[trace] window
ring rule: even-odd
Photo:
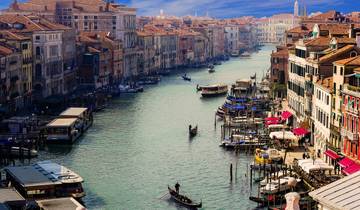
[[[40,36],[36,36],[35,38],[36,40],[40,40]]]
[[[51,57],[58,56],[58,46],[56,45],[52,46],[50,46],[50,55]]]
[[[326,96],[326,104],[329,105],[329,96]]]
[[[340,75],[343,75],[343,67],[341,67],[340,70]]]
[[[27,50],[28,48],[28,44],[23,44],[22,47],[23,50]]]
[[[333,69],[333,74],[337,74],[337,67],[335,65]]]

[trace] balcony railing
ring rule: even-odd
[[[343,137],[347,137],[350,141],[358,141],[359,139],[359,135],[356,133],[354,133],[345,129],[346,128],[341,128],[341,134]]]
[[[350,106],[345,105],[344,108],[345,106],[345,111],[353,114],[358,115],[359,113],[359,111],[357,109],[353,108]]]

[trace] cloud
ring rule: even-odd
[[[131,0],[129,5],[138,9],[140,15],[155,15],[159,14],[160,8],[164,10],[165,14],[181,16],[198,14],[203,15],[209,12],[210,16],[217,17],[232,17],[250,15],[261,17],[262,16],[268,16],[277,13],[284,13],[282,12],[293,13],[293,8],[294,0]],[[316,11],[320,10],[325,11],[331,9],[338,9],[339,6],[345,4],[345,0],[307,0],[306,5],[309,11]],[[305,0],[299,0],[302,6]]]

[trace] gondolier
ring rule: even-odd
[[[177,182],[175,185],[175,189],[178,194],[179,192],[180,184]]]

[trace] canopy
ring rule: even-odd
[[[354,165],[354,161],[346,157],[344,158],[337,163],[343,168],[346,168],[352,165],[353,163]]]
[[[298,160],[298,164],[304,171],[308,173],[313,170],[333,170],[334,168],[326,163],[321,159],[315,159],[317,160],[309,159],[304,159],[302,160]]]
[[[324,154],[331,158],[331,159],[335,159],[333,160],[340,158],[340,156],[335,152],[331,150],[327,150],[327,152],[326,150]]]
[[[288,111],[284,111],[281,115],[281,117],[285,120],[291,117],[292,115],[293,114]]]
[[[356,164],[352,164],[352,165],[341,171],[345,174],[348,175],[350,175],[358,171],[360,171],[360,165]]]
[[[308,134],[309,132],[307,129],[301,127],[293,129],[293,133],[298,136],[302,136]]]
[[[290,131],[278,131],[276,132],[271,132],[269,135],[270,138],[272,139],[276,138],[276,139],[293,140],[298,140],[298,138]]]
[[[283,129],[287,128],[287,126],[283,124],[271,124],[273,125],[269,125],[268,128],[269,129]]]

